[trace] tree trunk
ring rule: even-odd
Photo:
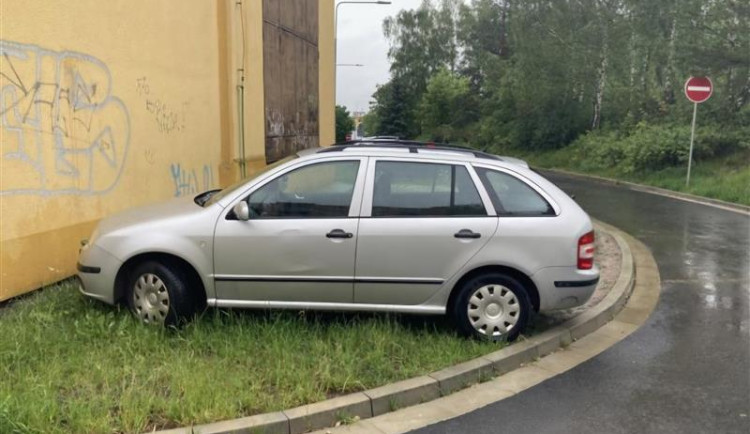
[[[641,111],[645,106],[644,102],[648,100],[649,96],[649,86],[648,77],[650,66],[651,47],[647,47],[645,55],[643,57],[643,61],[641,66],[640,89],[641,94],[640,98],[642,103],[641,104]]]
[[[674,84],[674,65],[676,38],[677,31],[676,20],[676,13],[672,20],[668,45],[668,54],[665,75],[665,81],[663,91],[663,101],[670,105],[675,103],[675,93],[673,88]]]
[[[725,93],[726,97],[726,101],[729,103],[728,107],[731,107],[732,103],[735,99],[733,84],[734,78],[734,69],[730,66],[727,71],[726,76],[726,89]]]
[[[499,57],[507,59],[510,55],[508,47],[507,36],[507,27],[508,13],[510,0],[500,1],[501,17],[500,19],[501,29],[499,45]]]
[[[600,128],[601,118],[601,112],[607,72],[608,58],[608,31],[605,24],[603,35],[602,46],[600,58],[600,64],[598,70],[598,74],[595,99],[594,104],[594,108],[592,124],[592,130]]]
[[[750,102],[750,69],[748,69],[748,74],[747,79],[744,85],[738,94],[736,100],[735,104],[735,108],[738,112],[746,103]]]
[[[629,71],[628,106],[628,114],[633,114],[634,108],[634,98],[636,94],[635,83],[637,71],[636,62],[637,55],[636,38],[636,33],[634,27],[632,12],[627,16],[630,23],[629,48],[628,50],[629,54]]]

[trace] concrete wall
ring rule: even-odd
[[[121,0],[104,2],[93,0],[29,2],[24,0],[3,0],[0,4],[0,198],[0,301],[66,277],[73,274],[80,239],[87,237],[99,219],[117,211],[228,184],[238,179],[242,162],[240,131],[244,132],[244,160],[247,168],[264,165],[264,88],[271,77],[263,78],[262,2],[254,0],[190,1]],[[332,143],[334,118],[321,118],[320,142]],[[333,94],[319,92],[320,112],[333,112]],[[327,55],[321,47],[319,80],[332,75],[332,62],[323,63]],[[332,21],[333,0],[320,0],[319,16]],[[333,49],[331,27],[321,25],[320,39]],[[244,102],[245,116],[239,117],[239,97]]]
[[[266,82],[265,93],[266,139],[265,146],[266,162],[271,163],[300,150],[319,146],[318,111],[319,100],[318,95],[318,5],[317,1],[301,0],[263,0],[264,75],[276,78]],[[310,68],[300,67],[307,64]]]

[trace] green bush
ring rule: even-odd
[[[581,136],[570,145],[570,156],[583,168],[611,168],[623,174],[658,170],[669,167],[684,165],[688,161],[690,138],[690,125],[656,125],[640,122],[631,131],[624,133],[616,131],[594,131]],[[744,150],[750,149],[750,128],[725,130],[718,126],[697,127],[694,146],[693,159],[700,160],[727,155]]]

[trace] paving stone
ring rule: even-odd
[[[518,393],[543,381],[555,375],[552,372],[531,364],[517,369],[502,376],[492,381],[497,385],[498,389]]]
[[[159,434],[218,434],[222,433],[243,434],[289,434],[289,419],[281,412],[275,412],[262,414],[208,424],[163,431],[159,431]]]
[[[479,358],[431,373],[429,376],[438,381],[441,394],[446,395],[493,376],[493,367],[489,360],[483,358]]]
[[[434,378],[427,376],[421,376],[376,388],[363,392],[371,399],[373,416],[375,416],[406,407],[437,399],[441,396],[439,382]]]
[[[626,305],[626,307],[616,316],[616,320],[623,322],[632,324],[637,325],[641,325],[645,320],[650,315],[651,309],[637,308],[631,307],[630,305]]]
[[[620,321],[617,318],[603,326],[600,330],[605,333],[619,340],[625,337],[635,331],[639,326],[637,325]]]
[[[563,324],[552,328],[530,338],[529,341],[537,346],[537,357],[542,357],[555,351],[561,347],[563,342],[570,342],[570,334],[568,330]]]
[[[571,344],[571,348],[558,351],[549,355],[534,363],[534,366],[550,371],[556,374],[565,372],[592,357],[592,356],[582,351],[575,349]]]
[[[600,312],[586,312],[574,319],[569,328],[573,340],[576,341],[593,332],[606,323],[609,319],[607,315]]]
[[[410,407],[400,410],[382,415],[370,421],[374,427],[385,433],[401,433],[425,426],[426,425],[451,418],[460,415],[448,404],[443,402],[442,398],[428,403]]]
[[[339,421],[357,416],[362,419],[372,417],[372,411],[370,399],[368,396],[360,392],[290,409],[283,412],[289,419],[290,434],[298,434],[321,428],[334,426]]]
[[[492,365],[495,375],[501,375],[511,371],[522,365],[530,362],[538,358],[538,352],[536,346],[531,342],[520,342],[511,345],[503,349],[484,356],[485,359],[489,360]]]

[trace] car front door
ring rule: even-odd
[[[489,216],[490,199],[476,187],[478,179],[469,166],[462,164],[371,159],[359,228],[355,277],[355,302],[373,304],[414,305],[423,303],[438,291],[444,283],[487,243],[497,229],[497,217]]]
[[[218,221],[215,232],[214,255],[215,281],[218,304],[226,306],[261,306],[268,302],[276,302],[281,308],[285,302],[312,302],[351,303],[353,299],[353,279],[359,208],[363,189],[366,158],[338,158],[292,167],[257,188],[241,200],[248,202],[251,218],[246,221],[238,220],[230,210]]]

